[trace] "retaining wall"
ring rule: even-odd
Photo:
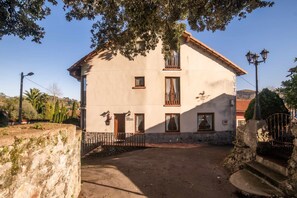
[[[81,186],[80,165],[80,159],[81,133],[77,132],[75,125],[49,124],[51,123],[41,124],[37,123],[28,125],[21,125],[10,127],[0,128],[0,198],[19,198],[23,197],[29,198],[58,197],[75,198],[79,195]]]

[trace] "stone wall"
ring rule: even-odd
[[[234,132],[230,131],[220,131],[216,132],[207,132],[187,133],[147,133],[145,134],[146,142],[147,143],[201,143],[199,142],[214,144],[220,145],[231,144],[235,137],[235,136]]]
[[[257,135],[260,131],[263,132],[265,127],[265,121],[263,121],[249,120],[246,124],[246,125],[238,127],[236,131],[236,139],[234,142],[234,147],[231,153],[225,158],[224,162],[224,166],[232,173],[236,172],[244,166],[244,164],[253,160],[256,158],[257,140]]]
[[[296,197],[297,197],[297,125],[295,125],[292,130],[293,135],[295,136],[294,143],[293,151],[291,157],[288,162],[289,165],[288,166],[289,178],[287,188],[288,188],[287,190]]]
[[[26,198],[59,197],[75,198],[79,196],[81,182],[80,171],[80,151],[81,133],[77,132],[74,125],[49,124],[51,123],[44,124],[36,123],[37,124],[13,126],[13,127],[0,128],[0,198],[18,198],[22,197]]]

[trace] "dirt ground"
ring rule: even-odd
[[[142,197],[157,198],[226,198],[237,197],[236,190],[228,181],[228,174],[222,165],[222,161],[232,148],[224,146],[213,146],[201,144],[196,144],[192,145],[186,144],[165,145],[163,144],[156,147],[124,153],[119,155],[105,158],[91,157],[83,160],[82,165],[82,189],[80,198],[128,198],[132,197],[138,198]]]

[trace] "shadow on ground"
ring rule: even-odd
[[[204,198],[216,198],[245,197],[237,193],[235,188],[228,182],[228,174],[221,164],[226,155],[231,151],[232,147],[228,146],[214,146],[199,144],[184,146],[164,146],[157,148],[150,148],[123,153],[115,156],[105,157],[92,155],[82,160],[82,185],[81,198],[119,197],[123,198],[128,197],[173,198],[185,197],[190,198],[195,198],[199,197]]]

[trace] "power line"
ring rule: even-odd
[[[26,77],[24,78],[29,81],[42,88],[50,92],[51,93],[53,92],[47,88],[46,88],[43,86],[33,81]]]
[[[255,85],[251,83],[247,80],[241,76],[240,76],[243,80],[252,86],[255,87]]]

